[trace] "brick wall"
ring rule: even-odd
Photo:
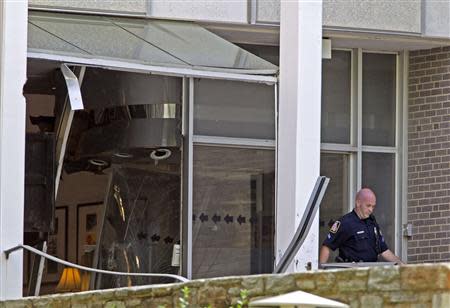
[[[408,242],[408,262],[446,261],[450,260],[450,46],[425,50],[410,52],[409,81],[408,164],[408,221],[413,224],[413,236]]]

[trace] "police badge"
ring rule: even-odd
[[[341,223],[339,222],[341,221],[335,221],[331,228],[330,227],[330,232],[332,233],[336,233],[339,229]]]

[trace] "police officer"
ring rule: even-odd
[[[372,213],[376,205],[376,197],[373,191],[367,188],[363,188],[357,194],[355,200],[355,207],[353,211],[345,215],[333,224],[320,250],[319,263],[327,263],[331,251],[339,248],[339,254],[338,261],[345,262],[377,262],[379,254],[386,261],[391,262],[404,263],[393,252],[389,250],[378,225]]]

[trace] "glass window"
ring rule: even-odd
[[[319,222],[319,248],[325,239],[332,224],[342,216],[348,212],[349,208],[349,200],[348,196],[349,186],[349,178],[348,169],[349,171],[348,155],[344,154],[326,153],[321,153],[321,175],[329,177],[330,181],[320,207]],[[334,262],[334,258],[337,254],[337,251],[330,257],[329,262]]]
[[[260,45],[250,44],[235,44],[240,47],[257,56],[275,65],[279,66],[279,46]]]
[[[353,52],[354,61],[351,60],[352,51],[333,51],[331,60],[323,60],[322,108],[322,137],[323,148],[333,153],[321,153],[321,174],[332,178],[321,206],[320,215],[320,241],[326,236],[330,216],[335,220],[350,209],[342,206],[353,206],[355,195],[348,195],[350,191],[356,192],[362,187],[370,187],[377,195],[377,206],[375,214],[391,250],[395,251],[395,235],[397,228],[397,218],[401,213],[396,213],[397,194],[396,187],[396,159],[401,157],[401,144],[396,144],[396,134],[397,82],[397,78],[404,78],[401,75],[397,76],[397,70],[401,71],[397,64],[397,54],[381,54],[357,51]],[[351,111],[351,101],[355,102],[355,106],[361,113]],[[343,147],[342,144],[351,144],[353,147]],[[362,74],[351,74],[352,71],[362,72]],[[361,187],[357,184],[361,178]],[[359,168],[358,161],[363,162]],[[362,139],[362,142],[351,142]],[[342,145],[333,145],[338,142]],[[352,136],[351,131],[357,135]]]
[[[321,142],[326,143],[339,143],[350,144],[351,112],[351,51],[332,51],[332,59],[324,59],[322,63],[322,101],[321,124]]]
[[[194,172],[193,185],[193,266],[192,270],[194,278],[201,278],[234,275],[241,275],[261,273],[268,273],[273,270],[274,246],[274,185],[275,175],[274,170],[275,164],[274,151],[268,150],[215,147],[209,146],[195,146],[193,168]]]
[[[81,90],[85,109],[95,109],[131,105],[146,105],[181,104],[182,88],[181,90],[182,78],[128,72],[124,72],[105,69],[93,68],[87,68],[83,80]],[[131,107],[129,111],[131,119],[134,115],[133,112],[140,107]],[[148,109],[145,117],[152,117]]]
[[[145,158],[140,161],[136,160],[112,166],[111,170],[105,171],[105,173],[112,173],[111,184],[107,190],[107,198],[104,221],[100,241],[98,267],[102,269],[133,272],[162,273],[178,274],[178,267],[172,265],[173,246],[180,243],[180,175],[179,171],[180,161],[180,154],[174,150],[171,154],[179,159],[159,162],[156,166],[149,162],[145,164]],[[101,275],[97,281],[97,286],[103,289],[152,283],[174,281],[166,278],[130,277],[111,275]],[[172,172],[167,172],[168,168],[172,168]]]
[[[396,109],[396,55],[390,54],[379,54],[367,53],[363,55],[363,69],[362,92],[363,97],[362,104],[362,111],[363,115],[362,122],[362,140],[364,145],[381,146],[395,146],[395,131]]]
[[[202,79],[196,79],[194,91],[195,98],[194,109],[194,133],[198,135],[219,136],[242,138],[274,139],[275,135],[274,86],[262,84],[230,81]]]
[[[374,214],[378,222],[389,247],[394,251],[395,239],[395,158],[394,154],[384,153],[363,153],[362,168],[362,186],[372,189],[376,195],[376,208]]]

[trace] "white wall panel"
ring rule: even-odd
[[[367,29],[389,31],[421,33],[421,0],[411,0],[407,1],[401,0],[379,1],[373,0],[323,0],[323,25],[329,27],[340,27],[362,29]],[[280,19],[280,0],[257,0],[256,21],[260,23],[278,23]],[[431,3],[431,0],[426,1]]]
[[[147,6],[147,0],[123,0],[119,1],[115,0],[76,0],[78,1],[70,0],[29,0],[29,5],[32,7],[41,7],[58,8],[70,10],[77,10],[104,11],[111,11],[127,13],[134,13],[145,14]]]
[[[323,25],[329,26],[370,29],[387,31],[406,32],[421,33],[421,0],[411,0],[407,1],[401,0],[380,1],[368,0],[324,0],[323,17]]]
[[[27,1],[1,1],[0,6],[0,17],[1,21],[0,30],[1,40],[0,51],[1,55],[0,76],[0,300],[18,298],[22,296],[22,277],[23,255],[21,250],[13,252],[7,260],[3,251],[22,243],[23,239],[24,201],[25,111],[25,99],[22,94],[26,76],[27,10]]]
[[[450,1],[428,0],[424,0],[424,31],[425,35],[429,36],[444,37],[450,37]]]
[[[200,0],[196,1],[188,0],[170,0],[166,1],[150,0],[149,7],[149,15],[153,17],[169,18],[195,20],[210,21],[218,21],[244,23],[248,22],[247,13],[247,8],[248,4],[246,0],[235,0],[231,1],[227,0]]]

